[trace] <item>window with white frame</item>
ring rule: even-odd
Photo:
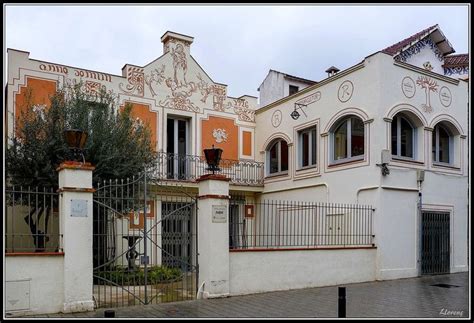
[[[452,164],[453,160],[453,137],[450,132],[446,127],[441,124],[437,124],[433,129],[432,140],[432,150],[433,162],[438,163]]]
[[[267,151],[267,175],[282,174],[287,173],[288,169],[288,146],[285,140],[281,139],[277,139],[270,145]]]
[[[360,118],[353,116],[345,118],[336,124],[333,131],[330,133],[332,152],[332,162],[346,161],[362,159],[364,155],[365,135],[364,123]]]
[[[416,127],[412,125],[408,118],[398,113],[392,120],[391,129],[391,151],[393,156],[406,158],[415,159]]]
[[[298,131],[298,149],[299,153],[298,160],[298,164],[299,168],[303,168],[317,165],[316,164],[317,151],[316,144],[316,125],[315,125],[308,128]]]

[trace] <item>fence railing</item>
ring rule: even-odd
[[[38,252],[60,252],[62,240],[59,225],[59,194],[51,188],[41,187],[28,188],[17,186],[19,187],[7,187],[5,190],[4,218],[5,232],[5,253]]]
[[[159,152],[157,157],[156,166],[153,171],[153,175],[159,179],[185,181],[194,181],[202,175],[210,173],[207,169],[207,164],[205,158],[201,156],[178,154],[163,152]],[[223,174],[230,178],[230,183],[240,185],[258,186],[263,185],[264,172],[263,163],[254,161],[238,160],[222,159],[219,165],[220,169],[219,174]]]
[[[341,204],[300,202],[294,201],[264,201],[260,203],[247,204],[243,201],[231,200],[229,208],[229,249],[277,248],[341,247],[362,246],[373,246],[374,236],[372,220],[373,220],[373,210],[372,206]],[[254,213],[252,218],[247,215]],[[248,210],[253,208],[253,212]]]

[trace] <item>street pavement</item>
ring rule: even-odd
[[[33,318],[48,318],[52,319],[73,318],[104,318],[104,310],[115,310],[115,318],[338,318],[338,286],[331,286],[264,293],[215,299],[186,301],[181,302],[154,304],[107,309],[102,308],[92,312],[69,314],[60,314],[27,316]],[[346,317],[351,318],[469,318],[469,273],[458,273],[446,275],[426,276],[414,278],[340,285],[346,287]],[[444,284],[458,286],[449,288],[432,286],[436,284]]]

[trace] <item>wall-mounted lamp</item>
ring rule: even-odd
[[[294,106],[294,111],[289,115],[293,118],[292,119],[296,120],[300,117],[300,113],[296,110],[300,109],[307,118],[307,116],[302,107],[306,107],[307,106],[299,103],[295,103]]]
[[[389,150],[385,149],[381,151],[381,163],[379,164],[375,164],[380,167],[381,167],[381,171],[383,176],[389,175],[390,173],[390,171],[387,166],[389,163],[391,159],[391,155]]]

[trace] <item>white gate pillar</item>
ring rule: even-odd
[[[229,295],[229,218],[228,214],[229,202],[229,179],[222,175],[212,174],[202,175],[198,180],[199,184],[199,195],[198,214],[197,218],[198,224],[198,249],[199,279],[198,286],[204,285],[200,289],[203,298],[207,298],[224,297]]]
[[[93,225],[93,200],[92,173],[95,168],[89,163],[68,162],[61,163],[58,169],[59,177],[60,207],[60,229],[62,236],[62,248],[64,252],[64,301],[63,312],[78,312],[94,310],[93,293],[93,262],[92,247]]]

